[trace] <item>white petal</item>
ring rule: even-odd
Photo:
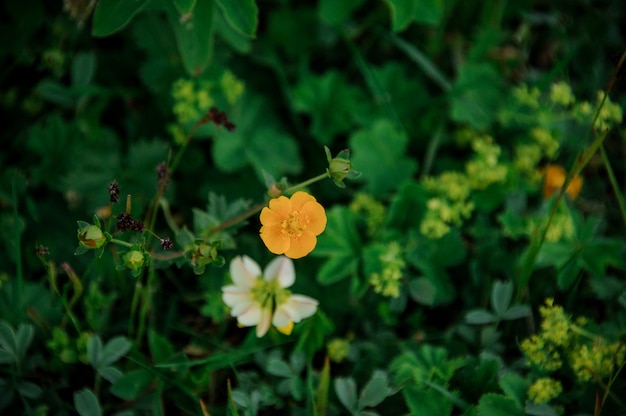
[[[287,325],[293,321],[289,313],[289,309],[283,304],[277,308],[275,312],[273,317],[272,324],[277,327],[283,327]]]
[[[255,285],[257,278],[261,276],[262,272],[260,266],[253,260],[249,256],[236,256],[231,262],[229,268],[232,279],[236,286],[243,288],[251,288]]]
[[[289,288],[295,281],[295,271],[293,261],[285,256],[279,256],[272,260],[266,267],[264,273],[265,279],[269,281],[278,279],[283,288]]]
[[[240,303],[244,302],[248,303],[253,299],[249,291],[238,287],[233,285],[229,285],[222,288],[222,298],[225,304],[231,308],[235,306]]]
[[[237,316],[238,322],[243,326],[254,326],[258,324],[261,318],[262,311],[260,305],[257,303],[251,303],[248,308]]]
[[[257,337],[263,337],[267,332],[270,326],[271,319],[272,317],[272,313],[271,309],[263,309],[261,312],[261,316],[259,321],[257,325],[256,332]]]
[[[292,295],[284,305],[287,309],[292,319],[296,323],[303,319],[307,318],[311,316],[317,311],[318,301],[314,299],[307,296],[299,295]]]
[[[246,301],[238,303],[232,307],[231,312],[231,316],[237,317],[252,307],[255,302],[251,299],[248,301]]]

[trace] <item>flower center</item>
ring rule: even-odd
[[[263,277],[259,277],[256,284],[252,289],[252,294],[255,301],[261,304],[263,308],[270,308],[273,310],[279,305],[283,303],[290,297],[291,293],[290,291],[282,287],[277,279],[267,281]]]
[[[302,231],[306,229],[310,221],[308,215],[299,211],[295,210],[289,214],[289,217],[285,219],[281,222],[282,234],[291,238],[295,237],[299,237],[302,235]]]

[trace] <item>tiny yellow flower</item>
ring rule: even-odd
[[[558,165],[551,164],[546,166],[544,173],[543,198],[547,199],[549,198],[562,187],[565,181],[567,174],[564,168]],[[582,187],[582,178],[576,175],[570,182],[566,190],[566,192],[570,198],[575,199],[578,195]]]
[[[537,380],[529,387],[528,394],[530,399],[535,403],[541,404],[542,403],[547,403],[558,396],[562,391],[563,389],[560,381],[548,377],[544,377]]]
[[[261,225],[260,236],[269,251],[275,254],[282,254],[293,259],[304,257],[314,249],[317,243],[317,236],[325,230],[327,220],[324,208],[308,193],[300,191],[293,194],[291,198],[283,196],[270,200],[269,206],[262,209],[260,216]]]

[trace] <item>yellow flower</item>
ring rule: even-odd
[[[553,399],[559,396],[563,390],[561,383],[557,380],[548,377],[544,377],[537,380],[529,387],[528,394],[530,399],[535,403],[541,404],[542,403],[548,403]]]
[[[549,198],[563,186],[567,174],[564,168],[558,165],[553,165],[551,164],[546,166],[544,173],[544,178],[543,195],[545,199]],[[565,192],[573,199],[577,197],[582,187],[582,178],[576,175],[570,182]]]
[[[327,220],[324,208],[308,193],[300,191],[293,194],[291,198],[283,196],[273,199],[269,203],[269,207],[263,208],[260,217],[261,224],[260,235],[267,248],[274,254],[283,254],[288,257],[294,259],[303,257],[310,253],[315,247],[317,242],[316,236],[324,231]]]

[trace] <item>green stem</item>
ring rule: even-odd
[[[620,209],[625,226],[626,224],[626,204],[622,193],[617,182],[615,175],[603,144],[600,147],[601,154],[605,165],[606,170]]]
[[[132,337],[135,318],[137,310],[137,306],[139,301],[139,296],[142,290],[142,283],[138,280],[135,285],[135,289],[133,295],[131,303],[131,309],[130,313],[128,333],[129,333],[129,337]]]
[[[139,346],[141,344],[141,340],[145,332],[147,317],[149,311],[151,307],[152,293],[152,288],[156,274],[154,268],[150,267],[148,271],[148,275],[147,284],[142,291],[140,312],[139,310],[138,329],[136,335],[136,342]]]
[[[127,248],[131,248],[135,247],[135,245],[122,240],[112,238],[112,239],[109,240],[109,242],[115,244],[127,247]]]
[[[176,234],[179,232],[179,228],[173,218],[171,214],[171,212],[168,201],[166,199],[162,198],[159,201],[159,205],[160,205],[164,216],[169,228],[171,229],[174,234]]]
[[[247,219],[258,212],[267,205],[267,201],[265,201],[255,205],[246,211],[230,219],[225,221],[213,229],[210,234],[213,235],[218,233],[238,223]],[[291,194],[298,190],[311,184],[326,178],[329,177],[328,173],[324,173],[315,177],[288,188],[282,191],[282,194]]]

